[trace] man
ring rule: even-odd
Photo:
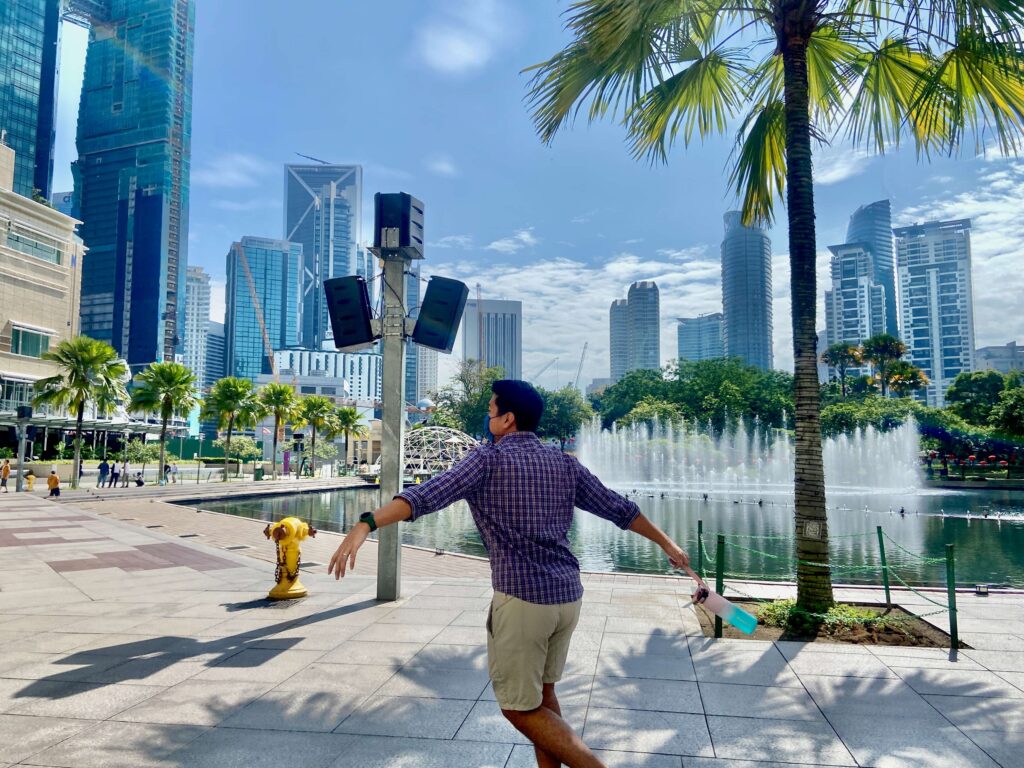
[[[104,457],[98,467],[98,472],[99,474],[96,486],[98,488],[103,488],[107,481],[107,477],[109,473],[110,466]]]
[[[47,484],[49,491],[49,497],[60,497],[60,481],[59,477],[55,471],[52,470],[47,480]]]
[[[107,487],[112,488],[117,487],[120,475],[118,462],[115,460],[110,463],[110,480]]]
[[[11,471],[9,459],[4,459],[3,465],[0,468],[0,488],[2,488],[3,493],[8,493],[8,481]]]
[[[654,541],[662,547],[674,568],[688,567],[688,554],[643,515],[635,503],[609,490],[573,457],[542,444],[535,433],[544,408],[540,395],[525,381],[503,380],[493,383],[487,425],[496,442],[472,449],[455,467],[421,485],[410,487],[373,513],[364,513],[331,558],[328,572],[340,579],[355,562],[356,553],[372,530],[440,510],[461,499],[467,500],[490,558],[494,594],[487,620],[488,664],[495,695],[505,717],[534,744],[538,766],[599,767],[603,765],[562,718],[554,687],[562,674],[572,634],[580,616],[582,591],[579,563],[570,551],[567,535],[576,506]]]

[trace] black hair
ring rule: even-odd
[[[519,431],[535,432],[539,424],[544,408],[544,404],[540,395],[532,385],[527,382],[519,380],[504,379],[493,382],[491,388],[493,393],[496,397],[496,404],[499,416],[511,412],[515,416],[516,426]]]

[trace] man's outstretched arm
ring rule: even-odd
[[[348,568],[355,568],[357,552],[371,532],[370,524],[360,521],[348,533],[331,558],[328,568],[328,575],[334,573],[337,580],[344,576]],[[412,514],[412,507],[404,498],[396,497],[372,513],[376,528],[381,528],[410,518]]]

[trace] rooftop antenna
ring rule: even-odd
[[[316,162],[323,165],[331,165],[333,164],[321,159],[303,154],[301,153],[295,152],[296,155],[303,158]]]

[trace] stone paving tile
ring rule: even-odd
[[[813,675],[856,677],[893,678],[897,675],[883,662],[870,654],[853,654],[819,653],[807,651],[797,654],[788,660],[789,668],[800,676],[807,674]]]
[[[376,691],[377,695],[403,697],[414,697],[477,700],[488,683],[488,673],[481,670],[463,670],[457,675],[453,675],[451,671],[424,665],[407,664],[396,672],[393,676]]]
[[[997,768],[997,764],[955,727],[943,724],[937,719],[870,717],[855,715],[830,715],[829,721],[860,765],[876,768],[908,768],[926,765],[930,768]]]
[[[476,702],[471,701],[448,699],[431,699],[408,697],[385,697],[376,695],[369,697],[359,704],[355,711],[338,726],[335,733],[404,737],[412,737],[442,739],[452,739],[462,725]]]
[[[204,670],[194,678],[199,681],[220,681],[265,682],[280,683],[307,667],[323,655],[322,651],[311,651],[289,650],[286,654],[278,649],[246,649],[232,656],[221,663]]]
[[[348,640],[342,645],[322,656],[319,661],[326,663],[370,664],[386,666],[403,664],[411,660],[425,645],[418,643],[404,643],[382,642],[373,643]]]
[[[278,690],[292,691],[323,692],[337,691],[362,693],[367,695],[373,693],[396,674],[397,667],[384,665],[348,664],[318,662],[307,667],[286,680],[277,686]]]
[[[603,652],[610,653],[619,653],[623,655],[657,655],[686,657],[690,656],[689,646],[685,638],[673,634],[661,633],[654,633],[650,634],[641,633],[637,634],[608,634],[603,636],[603,640],[600,647]]]
[[[911,687],[920,694],[928,694],[1007,698],[1024,698],[1024,692],[995,673],[986,671],[921,669],[905,667],[894,667],[893,670]]]
[[[164,688],[153,686],[125,685],[103,685],[50,681],[34,681],[19,692],[15,705],[7,708],[7,713],[49,717],[100,720],[107,719],[128,708],[161,692]]]
[[[122,660],[112,656],[88,654],[83,653],[70,656],[63,654],[48,654],[49,658],[45,661],[27,662],[7,669],[1,674],[7,678],[30,680],[53,680],[71,682],[92,682],[91,677],[100,672],[120,664]]]
[[[358,736],[348,736],[345,741],[344,752],[330,768],[394,768],[407,766],[413,768],[504,768],[507,764],[512,744],[453,741],[419,738],[389,738]]]
[[[486,628],[483,624],[477,627],[447,626],[431,640],[429,644],[480,646],[486,646],[487,640]]]
[[[0,715],[0,763],[14,763],[24,760],[37,753],[68,738],[91,725],[90,721],[13,715]]]
[[[565,675],[556,685],[556,695],[561,706],[586,707],[591,700],[591,693],[595,678],[591,676],[577,675]],[[489,681],[480,697],[481,700],[492,701],[496,700],[492,685]]]
[[[689,656],[657,655],[623,655],[617,652],[608,652],[602,651],[595,669],[596,674],[607,677],[636,678],[648,678],[668,680],[693,681],[697,679],[693,664]]]
[[[731,651],[727,653],[697,651],[691,648],[693,664],[697,680],[703,682],[734,683],[752,685],[791,687],[800,687],[800,681],[777,650],[770,646],[762,651]]]
[[[209,730],[201,727],[126,723],[108,721],[93,725],[59,744],[34,755],[23,764],[45,766],[60,766],[64,768],[169,768],[180,765],[179,757],[189,745]]]
[[[773,644],[787,660],[807,652],[823,654],[828,653],[856,655],[870,655],[871,651],[868,646],[820,642],[810,643],[806,642],[777,640]]]
[[[823,721],[824,717],[814,701],[805,690],[793,688],[778,688],[701,682],[700,694],[705,712],[710,715],[789,720]]]
[[[597,708],[591,706],[587,714],[586,726],[583,733],[584,740],[591,748],[631,752],[644,752],[679,755],[715,756],[705,717],[701,715]]]
[[[606,765],[610,768],[681,768],[681,760],[680,756],[598,750],[594,750],[595,755]],[[533,747],[524,745],[516,745],[504,768],[534,768],[537,764]],[[687,766],[691,765],[688,758]]]
[[[228,728],[322,732],[331,732],[367,698],[365,693],[349,693],[339,690],[325,691],[275,690],[270,691],[238,710],[220,723],[219,727]]]
[[[699,714],[704,712],[701,703],[701,695],[696,682],[652,679],[624,679],[597,676],[594,680],[590,701],[596,706],[611,709],[650,710],[655,711]]]
[[[739,759],[772,760],[793,763],[808,763],[826,765],[858,765],[842,742],[828,726],[820,723],[713,716],[708,716],[707,720],[716,757]]]
[[[1024,672],[1024,650],[1014,651],[962,650],[960,654],[976,662],[987,669],[998,672]]]
[[[997,672],[998,676],[1010,683],[1022,691],[1024,691],[1024,673],[1016,672]]]
[[[1004,768],[1024,768],[1024,735],[1019,731],[1010,732],[1000,731],[970,731],[966,735],[981,749]]]
[[[530,741],[514,728],[504,716],[496,702],[492,700],[482,700],[473,704],[471,710],[455,736],[456,740],[481,741],[494,741],[504,743],[528,745]],[[588,709],[584,706],[561,705],[562,716],[576,733],[582,733]]]
[[[178,765],[190,768],[280,768],[284,766],[301,766],[305,768],[325,768],[344,756],[352,743],[344,737],[332,734],[267,731],[256,731],[247,729],[215,728],[200,736],[178,755]]]
[[[135,659],[115,666],[101,669],[83,677],[84,682],[109,684],[114,683],[165,686],[173,686],[190,679],[208,668],[207,663],[190,657],[172,656],[158,656],[160,657]]]
[[[264,683],[221,681],[202,681],[190,680],[164,690],[141,703],[116,715],[112,718],[120,721],[170,724],[214,726],[269,690],[272,684]]]
[[[945,717],[962,730],[968,733],[975,730],[990,731],[1000,731],[1006,733],[1024,733],[1024,700],[951,696],[927,695],[923,697]]]
[[[377,623],[382,624],[435,625],[446,626],[452,623],[463,611],[455,609],[398,608],[381,617]]]
[[[683,768],[793,768],[794,763],[786,763],[763,761],[684,757],[683,762]],[[800,763],[801,768],[825,768],[821,764],[807,763]]]
[[[934,709],[902,679],[852,678],[804,675],[799,679],[829,720],[835,714],[866,716],[880,716],[894,718],[929,718],[935,714]]]
[[[976,634],[968,630],[960,630],[959,634],[960,640],[966,643],[975,649],[994,651],[1019,651],[1024,645],[1024,636],[1012,635]]]
[[[487,653],[484,646],[427,645],[417,652],[412,661],[417,664],[431,665],[443,669],[455,670],[462,669],[487,669]],[[566,674],[576,674],[569,670],[569,664],[567,664]]]
[[[351,638],[356,641],[371,642],[412,642],[427,643],[434,639],[445,627],[438,625],[413,625],[393,624],[387,625],[373,624]]]

